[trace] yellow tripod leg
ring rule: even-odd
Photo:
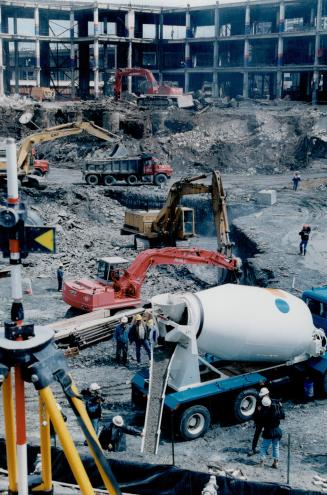
[[[6,447],[7,464],[8,470],[9,491],[13,492],[17,492],[17,467],[16,444],[14,410],[14,406],[12,390],[11,371],[4,381],[2,386],[3,396],[4,420],[5,425]]]
[[[79,486],[83,495],[96,495],[87,475],[69,431],[63,419],[60,411],[58,410],[55,399],[51,390],[48,386],[43,389],[39,390],[39,394],[47,409],[55,430],[59,438],[66,457],[77,483]]]
[[[41,462],[42,468],[42,484],[36,487],[31,491],[35,492],[42,491],[44,492],[52,490],[52,475],[51,452],[50,429],[50,420],[48,412],[45,404],[39,396],[39,413],[40,435]]]
[[[87,427],[92,436],[99,446],[101,448],[98,438],[92,424],[86,411],[85,406],[82,400],[77,397],[72,397],[71,399],[79,414],[81,418]],[[89,448],[97,467],[106,488],[111,495],[121,495],[120,489],[118,492],[112,482],[103,469],[94,452],[91,446],[89,444]],[[78,391],[74,383],[72,383],[72,389],[75,394],[78,395]]]

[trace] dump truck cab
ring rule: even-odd
[[[102,258],[98,260],[97,281],[107,284],[112,284],[119,279],[126,269],[129,263],[127,259],[116,256],[112,257],[108,257]]]
[[[327,336],[327,286],[323,286],[321,287],[309,289],[303,292],[302,298],[309,308],[311,312],[314,324],[318,328],[322,328]]]

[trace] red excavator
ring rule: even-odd
[[[146,78],[146,88],[144,92],[144,96],[141,96],[138,102],[140,104],[144,104],[148,107],[152,102],[163,106],[171,100],[176,102],[179,107],[187,108],[193,106],[193,98],[191,94],[187,95],[183,93],[183,89],[179,87],[175,87],[164,83],[159,85],[150,69],[138,68],[124,68],[116,70],[115,74],[114,95],[116,100],[121,99],[123,78],[135,76]]]
[[[164,248],[145,250],[139,254],[127,269],[128,260],[118,257],[107,257],[99,260],[97,277],[95,281],[89,280],[69,281],[64,283],[63,290],[63,300],[72,307],[89,312],[104,308],[109,309],[116,309],[130,307],[135,307],[141,304],[141,289],[148,270],[151,266],[162,265],[172,265],[195,264],[210,265],[229,270],[235,273],[235,279],[237,279],[238,271],[238,264],[235,258],[229,259],[220,253],[204,249],[188,248]]]

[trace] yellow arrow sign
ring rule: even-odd
[[[34,243],[35,242],[46,248],[48,251],[53,252],[55,251],[55,246],[54,229],[49,229],[34,239]]]

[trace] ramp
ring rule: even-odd
[[[171,358],[174,352],[176,345],[175,343],[171,344],[164,343],[166,345],[153,348],[152,355],[151,364],[149,372],[149,387],[145,420],[144,429],[144,436],[142,442],[141,452],[148,454],[157,454],[160,439],[161,429],[161,422],[164,403],[166,387],[168,381]]]

